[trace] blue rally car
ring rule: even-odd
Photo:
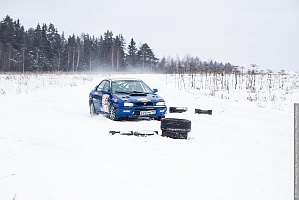
[[[106,113],[111,120],[117,120],[125,118],[153,118],[159,120],[165,117],[167,110],[164,100],[160,96],[156,94],[158,90],[156,89],[152,89],[141,80],[139,79],[131,79],[109,78],[105,79],[90,92],[89,97],[90,114],[93,116],[100,113]]]

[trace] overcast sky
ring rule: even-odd
[[[2,20],[7,14],[15,20],[19,19],[26,29],[35,28],[38,23],[54,24],[60,33],[64,31],[66,36],[73,34],[79,36],[82,32],[99,37],[108,29],[115,34],[122,34],[128,44],[132,36],[138,45],[146,42],[152,49],[157,57],[168,56],[182,58],[187,55],[197,56],[204,61],[210,60],[248,67],[252,64],[258,65],[260,69],[283,70],[291,70],[299,72],[299,0],[171,0],[72,0],[53,0],[49,1],[41,0],[0,0],[0,16]]]

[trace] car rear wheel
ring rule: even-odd
[[[90,108],[90,114],[92,117],[98,114],[96,113],[95,108],[93,102],[90,102],[89,106]]]

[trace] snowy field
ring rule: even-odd
[[[293,115],[294,103],[299,101],[298,73],[286,78],[283,87],[262,92],[249,91],[243,88],[224,90],[206,87],[200,88],[199,80],[195,80],[196,87],[188,85],[188,79],[181,79],[174,75],[128,74],[65,75],[61,74],[27,75],[15,75],[1,74],[0,82],[0,200],[7,200],[76,200],[91,199],[117,200],[121,199],[140,200],[148,199],[195,200],[201,199],[218,200],[246,200],[261,199],[284,200],[293,198],[293,176],[294,142]],[[192,120],[192,128],[187,140],[177,140],[161,137],[160,122],[152,120],[114,122],[101,115],[92,118],[89,114],[88,95],[92,88],[104,78],[112,76],[141,78],[152,88],[157,88],[159,94],[166,100],[167,106],[181,106],[188,107],[188,113],[168,113],[167,116]],[[149,137],[140,137],[108,134],[110,130],[158,130],[160,134]],[[194,114],[194,108],[213,110],[213,115],[204,115]]]

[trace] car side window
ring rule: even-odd
[[[106,92],[110,91],[110,86],[109,81],[106,81],[106,82],[103,87],[103,91],[107,91]]]
[[[104,86],[107,81],[102,81],[98,86],[96,90],[97,92],[101,92],[103,90]]]

